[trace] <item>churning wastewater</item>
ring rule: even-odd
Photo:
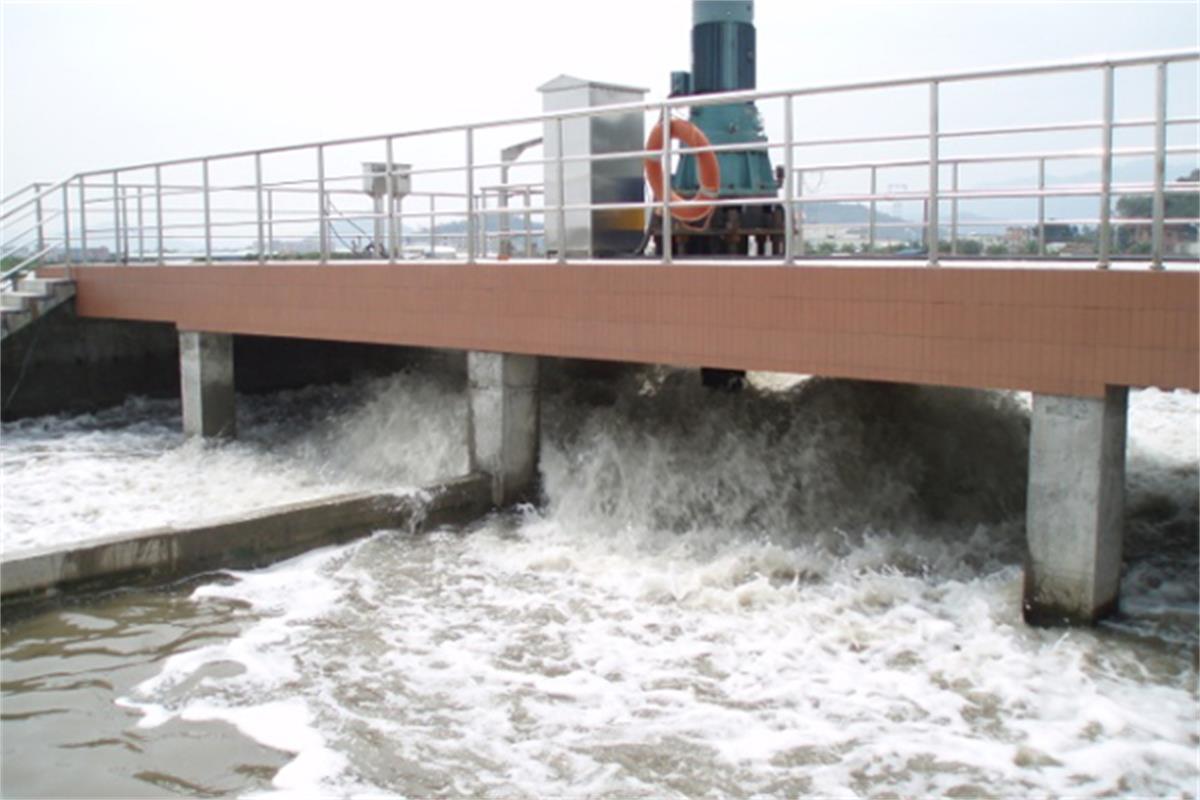
[[[904,796],[1197,795],[1198,481],[1200,407],[1193,393],[1131,393],[1123,615],[1095,629],[1033,629],[1021,622],[1021,594],[1028,407],[1022,395],[813,380],[790,383],[765,376],[740,395],[708,392],[692,372],[645,370],[600,380],[547,376],[542,409],[542,503],[426,535],[386,529],[354,544],[315,551],[267,569],[205,576],[164,589],[122,592],[4,621],[2,646],[3,796],[486,796],[491,797]],[[182,440],[177,402],[140,400],[95,415],[30,418],[2,426],[4,552],[362,488],[405,486],[466,471],[462,385],[435,375],[414,373],[240,399],[239,441],[210,446]]]

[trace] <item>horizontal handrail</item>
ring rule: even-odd
[[[5,271],[0,276],[0,284],[6,284],[11,282],[21,274],[28,270],[35,263],[54,250],[52,246],[46,246],[41,250],[31,255],[16,265]]]
[[[949,156],[939,159],[940,164],[950,166],[957,164],[974,164],[1068,160],[1097,159],[1103,154],[1098,150],[1079,150],[1044,153],[1038,152],[1013,153],[973,156]],[[797,165],[797,169],[807,172],[856,170],[874,168],[883,169],[927,166],[930,162],[924,158],[883,160],[881,161],[831,162]],[[1133,157],[1153,155],[1156,151],[1152,148],[1126,148],[1110,152],[1113,157]],[[1180,155],[1200,153],[1200,146],[1165,148],[1166,155]]]
[[[1006,220],[958,221],[958,203],[985,200],[1037,201],[1037,225],[1066,223],[1045,217],[1045,200],[1098,197],[1099,216],[1085,220],[1073,204],[1072,218],[1100,229],[1098,267],[1112,254],[1108,243],[1117,228],[1150,223],[1154,235],[1153,265],[1161,264],[1163,227],[1195,225],[1191,219],[1167,215],[1166,200],[1196,191],[1197,183],[1164,180],[1166,160],[1196,155],[1200,149],[1189,144],[1166,145],[1166,130],[1200,125],[1194,110],[1174,118],[1166,111],[1166,65],[1200,60],[1197,51],[1167,51],[822,85],[783,90],[751,90],[571,109],[527,116],[217,154],[81,172],[55,184],[33,184],[5,197],[3,251],[55,253],[59,242],[64,261],[77,251],[85,262],[99,258],[126,261],[166,256],[164,242],[188,239],[212,259],[215,245],[232,237],[253,240],[261,261],[277,250],[282,237],[319,239],[320,258],[368,239],[373,254],[395,260],[398,246],[415,235],[411,223],[426,220],[425,236],[431,248],[438,239],[466,241],[468,258],[487,257],[489,241],[524,239],[528,256],[535,234],[538,249],[565,262],[567,216],[587,212],[628,212],[622,225],[661,220],[664,261],[671,261],[669,232],[696,229],[674,219],[673,209],[769,206],[784,211],[787,259],[804,254],[803,226],[819,224],[805,219],[804,211],[819,203],[858,203],[869,207],[872,247],[875,228],[923,228],[930,240],[945,228],[1008,224],[1013,208],[1003,210]],[[937,115],[938,89],[957,83],[1092,71],[1102,77],[1110,100],[1113,69],[1137,66],[1157,67],[1155,116],[1117,119],[1108,100],[1099,119],[939,129]],[[785,163],[778,189],[751,196],[649,198],[619,202],[588,202],[555,189],[581,165],[732,154],[762,152]],[[552,135],[568,121],[619,115],[649,115],[652,124],[681,109],[782,99],[786,117],[782,139],[777,133],[746,141],[649,150],[644,145],[599,153],[561,152]],[[930,92],[929,129],[823,137],[818,129],[805,140],[793,136],[793,100],[902,87]],[[546,184],[508,180],[517,150],[505,148],[499,161],[474,155],[482,132],[524,125],[541,125],[547,146],[514,166],[544,171]],[[959,167],[1019,164],[1038,166],[1037,186],[959,187]],[[461,160],[446,159],[439,150],[432,165],[415,157],[395,160],[394,145],[446,134],[464,148]],[[1103,165],[1098,181],[1047,185],[1046,167],[1068,160],[1097,160]],[[331,157],[333,147],[374,144],[379,171],[346,173],[346,154]],[[1154,159],[1152,179],[1116,181],[1112,174],[1113,159]],[[1056,148],[1037,148],[1028,140],[1006,152],[990,153],[993,137],[1060,133]],[[879,218],[877,204],[924,202],[924,219],[895,222]],[[819,161],[819,153],[800,158],[806,147],[875,146],[865,157]],[[875,180],[889,171],[915,168],[928,171],[917,189],[889,182],[885,191]],[[1112,130],[1152,129],[1153,145],[1112,147]],[[1121,218],[1112,219],[1114,199],[1135,195],[1153,198],[1152,214],[1130,217],[1141,205],[1117,205]],[[847,184],[859,176],[839,173],[870,170],[870,192],[849,191]],[[893,145],[928,142],[928,152],[910,158]],[[941,155],[938,144],[953,141],[978,151]],[[305,159],[272,160],[267,180],[264,157],[303,152]],[[437,230],[445,219],[465,220],[464,231]],[[10,236],[11,222],[35,217],[32,226]],[[240,163],[219,168],[221,180],[211,180],[211,164],[238,159]],[[182,183],[173,168],[191,167]],[[813,174],[819,175],[816,191],[808,189]],[[1135,240],[1122,232],[1121,249]],[[462,181],[465,191],[443,190]],[[825,173],[835,173],[822,194]],[[1167,250],[1180,248],[1175,233]],[[488,230],[494,217],[502,230]],[[520,150],[540,144],[531,138]],[[622,175],[636,168],[619,165]],[[359,210],[369,196],[371,209]]]
[[[51,185],[47,188],[37,191],[34,197],[22,202],[20,205],[12,209],[0,212],[0,221],[7,219],[18,210],[34,203],[51,195],[55,192],[60,190],[70,182],[78,178],[78,173],[70,178],[63,180]],[[29,186],[41,186],[44,184],[38,183]],[[18,194],[26,190],[19,190]]]

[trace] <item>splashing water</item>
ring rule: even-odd
[[[0,464],[4,477],[0,548],[5,554],[163,525],[176,525],[341,492],[414,485],[467,471],[462,433],[467,405],[454,383],[443,377],[406,373],[339,386],[313,387],[271,395],[239,398],[239,438],[235,441],[209,442],[182,437],[179,402],[134,398],[117,408],[82,416],[33,418],[3,424]]]
[[[604,386],[547,377],[541,460],[545,503],[456,530],[416,536],[396,531],[198,586],[172,611],[210,632],[190,645],[131,655],[154,666],[109,692],[134,717],[114,739],[153,743],[184,726],[226,725],[282,756],[282,767],[232,789],[286,795],[686,796],[1059,795],[1196,796],[1197,461],[1195,396],[1141,391],[1131,402],[1125,617],[1095,630],[1048,631],[1025,628],[1019,612],[1028,403],[1008,395],[819,381],[730,395],[702,391],[694,374],[635,372]],[[459,402],[437,385],[410,381],[373,386],[354,405],[299,395],[278,424],[292,432],[253,457],[319,465],[369,481],[462,465]],[[334,443],[380,424],[419,425],[431,449],[387,449],[359,468],[328,455]],[[14,629],[3,644],[4,667],[37,658],[49,637],[24,638]],[[226,789],[237,764],[232,761],[199,789]],[[154,767],[183,781],[191,767],[167,758]],[[100,609],[119,624],[130,612],[119,603]],[[75,631],[57,640],[67,652],[86,636]]]

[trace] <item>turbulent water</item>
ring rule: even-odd
[[[1144,391],[1131,395],[1123,615],[1096,630],[1038,630],[1023,626],[1020,609],[1028,410],[1021,396],[819,381],[758,386],[738,395],[706,392],[691,372],[638,372],[601,382],[550,372],[543,407],[543,503],[459,529],[417,536],[394,530],[254,572],[233,572],[169,590],[115,596],[6,625],[2,639],[4,795],[104,795],[609,796],[1196,796],[1198,778],[1198,408],[1196,395]],[[4,551],[351,488],[415,483],[464,469],[462,387],[428,377],[405,375],[338,389],[316,389],[240,401],[242,441],[213,447],[180,440],[177,405],[141,402],[95,417],[45,418],[3,426]]]
[[[179,402],[135,399],[120,407],[88,415],[32,418],[4,424],[0,455],[4,500],[0,513],[0,545],[6,554],[108,534],[195,521],[339,492],[414,485],[466,471],[465,439],[460,434],[465,407],[459,386],[443,377],[419,375],[365,380],[352,386],[315,387],[239,401],[240,439],[217,447],[182,437]]]

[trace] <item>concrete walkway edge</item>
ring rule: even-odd
[[[492,479],[487,475],[475,474],[428,485],[409,492],[348,494],[258,510],[186,528],[166,527],[113,535],[89,541],[21,553],[13,557],[0,559],[0,602],[7,611],[15,605],[50,600],[62,594],[109,590],[132,584],[161,583],[217,569],[261,567],[317,547],[348,541],[387,527],[418,530],[442,524],[470,521],[487,512],[491,507]]]

